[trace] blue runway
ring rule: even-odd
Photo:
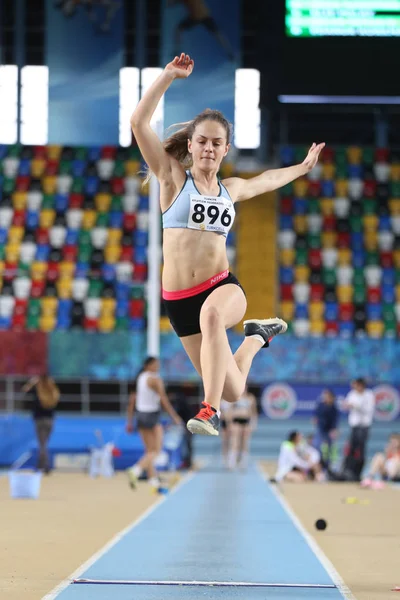
[[[114,598],[121,600],[192,600],[201,598],[226,599],[244,598],[248,600],[283,599],[337,600],[352,597],[333,570],[321,562],[276,494],[254,466],[247,473],[204,470],[198,472],[127,533],[75,579],[90,579],[92,583],[71,583],[57,593],[48,595],[45,599],[72,600],[104,600]],[[327,588],[277,587],[253,587],[258,584],[302,585],[323,586]],[[189,585],[193,582],[223,582],[224,586]],[[185,582],[185,585],[148,585],[149,582]]]

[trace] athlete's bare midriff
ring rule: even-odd
[[[197,285],[219,273],[229,268],[226,252],[226,237],[212,232],[198,231],[190,229],[171,228],[163,230],[163,245],[164,265],[162,279],[162,287],[168,291],[176,291],[186,289]]]

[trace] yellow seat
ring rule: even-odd
[[[166,333],[172,331],[172,327],[169,318],[165,316],[161,316],[160,318],[159,325],[161,334],[162,333]]]
[[[389,208],[392,215],[400,215],[400,199],[396,198],[391,198],[389,201]]]
[[[8,232],[8,241],[11,243],[20,244],[22,241],[25,232],[24,227],[20,226],[11,226]]]
[[[294,316],[294,302],[292,301],[282,301],[280,305],[280,310],[281,318],[285,320],[286,321],[292,321]]]
[[[398,249],[393,251],[393,260],[394,266],[398,269],[400,269],[400,250]]]
[[[5,269],[5,262],[2,260],[0,260],[0,277],[2,277]]]
[[[325,303],[321,301],[311,301],[309,304],[309,315],[311,320],[315,321],[319,321],[324,318],[323,317],[325,309]]]
[[[390,179],[393,181],[399,181],[400,179],[400,163],[392,163],[390,167]]]
[[[307,195],[308,187],[308,183],[307,179],[303,178],[302,178],[295,180],[293,183],[293,187],[295,196],[300,197],[304,197]]]
[[[353,286],[351,285],[338,285],[337,288],[337,296],[340,303],[348,303],[352,302],[353,296]]]
[[[310,320],[310,334],[316,336],[323,336],[325,332],[325,328],[326,326],[325,321],[324,321],[320,319],[315,319],[317,320]]]
[[[146,197],[150,196],[149,195],[149,182],[148,182],[144,184],[143,182],[145,178],[144,176],[140,184],[141,194],[142,195]]]
[[[67,277],[72,278],[75,272],[76,263],[67,261],[63,261],[59,263],[59,273],[60,277]]]
[[[135,160],[128,160],[124,163],[125,169],[125,174],[128,176],[133,176],[137,175],[140,170],[140,162]]]
[[[320,202],[321,210],[322,214],[325,216],[329,216],[333,214],[334,212],[334,199],[332,198],[322,198]]]
[[[366,231],[364,237],[364,241],[365,247],[367,251],[375,251],[378,247],[378,232],[376,231]]]
[[[62,149],[60,145],[49,145],[47,148],[47,155],[49,159],[53,160],[57,160],[60,158],[61,152]]]
[[[39,320],[39,327],[41,331],[46,332],[50,332],[54,330],[56,323],[56,317],[53,315],[42,315]]]
[[[56,287],[58,296],[61,299],[67,299],[71,298],[72,292],[72,279],[69,277],[64,276],[59,278],[56,283]]]
[[[41,299],[41,301],[42,315],[47,316],[53,316],[56,314],[58,303],[58,299],[55,297],[48,297],[46,296]]]
[[[280,251],[280,263],[284,266],[291,266],[294,264],[295,258],[295,249],[293,248],[282,248]]]
[[[338,251],[338,265],[343,266],[352,264],[352,253],[351,249],[347,248],[339,248]]]
[[[81,227],[85,230],[89,230],[93,228],[95,225],[97,217],[97,214],[95,210],[90,209],[88,210],[83,211],[82,223]]]
[[[103,213],[108,212],[110,207],[111,201],[111,195],[106,193],[100,193],[95,196],[95,205],[98,212]]]
[[[299,265],[294,268],[295,277],[295,281],[298,282],[304,283],[309,281],[310,273],[310,269],[308,266],[304,265]]]
[[[31,175],[35,178],[41,178],[43,174],[46,167],[46,160],[42,158],[36,158],[31,160]]]
[[[20,244],[14,243],[9,243],[5,248],[5,256],[7,261],[11,263],[15,263],[18,262],[20,253]]]
[[[375,321],[367,321],[366,325],[366,329],[369,336],[375,338],[380,338],[383,336],[385,327],[383,321],[377,321],[379,320]]]
[[[348,180],[346,179],[340,179],[336,180],[336,196],[339,197],[346,197],[348,194]]]
[[[103,333],[107,333],[113,331],[115,328],[115,318],[109,315],[101,315],[98,321],[98,330]]]
[[[107,246],[105,247],[104,252],[105,262],[112,264],[115,264],[119,259],[121,252],[121,247],[119,246],[114,245],[112,246]]]
[[[120,229],[112,228],[108,230],[108,232],[107,245],[111,246],[115,245],[119,245],[122,237],[122,230]]]
[[[356,164],[360,164],[362,161],[362,149],[356,146],[352,146],[347,149],[347,155],[349,163],[353,165]]]
[[[101,304],[101,315],[105,316],[107,315],[112,317],[115,313],[115,308],[116,302],[114,298],[103,298]]]
[[[363,224],[364,230],[369,231],[376,231],[378,226],[378,222],[379,222],[377,215],[373,214],[366,214],[368,215],[364,215],[362,220]]]
[[[400,284],[397,284],[395,288],[396,300],[397,303],[400,303]]]
[[[336,248],[337,244],[337,233],[333,231],[323,231],[321,237],[322,243],[322,247],[325,248]]]
[[[323,179],[327,180],[331,180],[334,179],[336,170],[336,166],[332,163],[326,163],[322,165],[322,175]]]
[[[45,228],[43,229],[48,229],[52,227],[55,219],[55,211],[52,209],[45,209],[40,212],[39,217],[39,221],[40,227]]]
[[[57,176],[49,175],[47,175],[42,178],[42,184],[43,190],[45,194],[55,194],[56,192],[57,180]]]
[[[13,209],[17,210],[25,210],[27,203],[27,192],[19,191],[15,191],[12,196]]]
[[[308,226],[307,219],[306,215],[295,215],[293,219],[294,225],[294,230],[295,230],[297,234],[305,234],[308,230]]]
[[[33,261],[31,265],[31,278],[34,280],[41,280],[45,279],[47,272],[48,265],[47,262],[41,261]]]

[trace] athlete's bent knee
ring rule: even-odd
[[[216,306],[212,305],[206,307],[201,310],[200,317],[200,326],[202,331],[210,329],[210,330],[214,330],[222,321],[222,317],[220,312]]]

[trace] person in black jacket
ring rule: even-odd
[[[31,412],[34,421],[39,450],[37,466],[37,469],[44,471],[47,475],[50,471],[50,464],[47,445],[53,428],[55,409],[58,403],[60,394],[59,390],[53,379],[45,373],[38,377],[34,377],[27,382],[22,388],[22,392],[26,393],[32,391],[33,397]]]
[[[316,407],[313,420],[316,427],[313,443],[314,447],[320,451],[323,458],[324,466],[329,466],[332,447],[337,437],[338,431],[337,429],[339,417],[339,411],[336,402],[336,398],[331,389],[325,389],[322,394],[321,400]],[[327,448],[326,456],[321,450],[322,444],[326,444]]]

